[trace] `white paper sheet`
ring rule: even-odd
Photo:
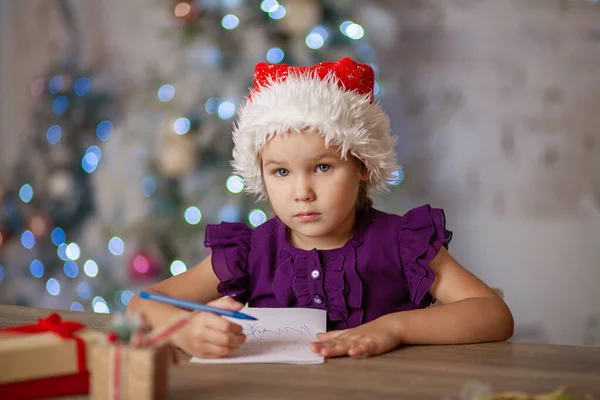
[[[224,317],[243,326],[247,338],[244,344],[233,352],[229,356],[217,359],[208,359],[192,358],[191,361],[197,363],[216,364],[231,363],[278,363],[301,364],[319,364],[324,363],[324,357],[311,352],[309,346],[310,342],[317,341],[316,334],[320,332],[326,332],[326,312],[322,310],[303,308],[245,308],[240,311],[258,318],[258,321],[248,321]]]

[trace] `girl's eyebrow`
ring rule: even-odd
[[[312,162],[316,162],[325,159],[334,158],[332,159],[336,159],[339,157],[335,154],[330,153],[324,152],[326,153],[321,153],[314,156],[309,159]],[[285,165],[287,161],[273,160],[266,160],[263,166],[266,167],[272,164],[279,165]]]

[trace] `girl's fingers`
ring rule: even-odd
[[[246,339],[246,335],[228,332],[224,332],[208,328],[203,331],[202,338],[203,342],[213,344],[219,346],[226,347],[232,349],[239,347]]]
[[[324,333],[317,333],[317,339],[321,341],[324,341],[332,339],[337,337],[341,335],[347,331],[345,330],[340,330],[336,331],[332,331]]]
[[[198,355],[197,356],[201,358],[220,358],[225,356],[229,354],[234,350],[232,348],[217,345],[212,343],[203,343],[201,348],[197,350]]]
[[[224,332],[229,332],[237,334],[242,334],[243,328],[239,325],[231,322],[215,314],[209,313],[201,313],[202,325],[205,327]]]
[[[243,304],[228,296],[226,296],[210,302],[209,301],[208,305],[224,309],[230,310],[237,311],[241,310],[244,306]]]

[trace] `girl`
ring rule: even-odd
[[[207,226],[205,244],[212,249],[212,256],[188,271],[152,286],[146,290],[235,310],[240,310],[245,302],[252,307],[310,307],[327,310],[329,332],[318,334],[319,341],[311,344],[312,350],[327,357],[377,355],[391,350],[402,344],[451,344],[506,340],[513,335],[513,318],[507,306],[495,292],[455,261],[446,249],[452,235],[447,229],[443,211],[427,205],[413,209],[401,217],[373,209],[371,194],[386,192],[385,184],[396,166],[393,138],[389,135],[389,119],[373,99],[374,73],[371,67],[345,58],[335,63],[321,63],[311,67],[258,64],[255,70],[255,83],[248,99],[241,107],[234,133],[233,167],[244,179],[247,191],[268,199],[276,216],[253,230],[242,223],[224,223]],[[241,326],[209,313],[196,313],[187,328],[174,338],[174,344],[195,357],[224,357],[245,341]],[[153,325],[163,323],[181,310],[171,306],[134,297],[129,306],[130,311],[144,311]],[[443,305],[428,308],[435,298]]]

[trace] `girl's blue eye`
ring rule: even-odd
[[[318,166],[317,169],[320,172],[328,172],[331,168],[331,166],[327,164],[322,164]]]
[[[280,177],[284,177],[288,175],[289,173],[289,171],[285,169],[279,169],[275,171],[275,175]]]

